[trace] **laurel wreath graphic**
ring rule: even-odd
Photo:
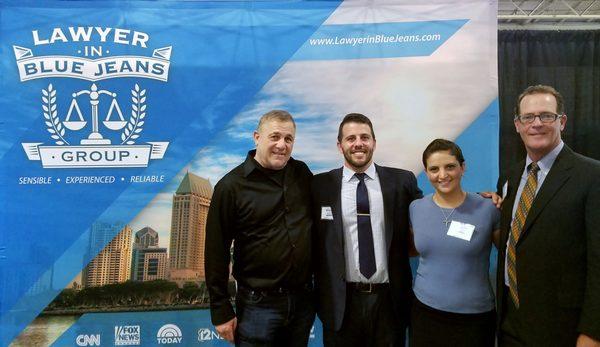
[[[131,116],[126,127],[121,135],[122,144],[126,144],[130,145],[135,143],[135,141],[139,136],[143,129],[146,107],[145,100],[146,102],[146,89],[140,90],[139,84],[135,84],[135,88],[131,90],[132,94],[132,105]]]
[[[65,129],[59,119],[57,115],[56,95],[56,91],[50,83],[47,90],[42,88],[42,99],[43,103],[42,106],[44,113],[45,123],[47,127],[47,131],[51,134],[51,138],[54,139],[57,145],[68,145],[69,143],[64,137],[65,133]]]

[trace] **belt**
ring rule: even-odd
[[[299,287],[285,287],[263,288],[255,289],[243,286],[239,286],[239,289],[247,292],[251,294],[260,294],[264,296],[278,296],[291,294],[295,294],[303,292],[308,292],[312,290],[312,284],[306,284]]]
[[[371,293],[379,291],[384,289],[388,289],[389,287],[389,283],[373,283],[353,282],[347,282],[347,288],[351,289],[353,291],[360,293]]]

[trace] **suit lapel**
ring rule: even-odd
[[[388,175],[388,171],[381,167],[375,164],[375,167],[378,175],[383,198],[384,212],[385,239],[388,252],[390,248],[393,235],[393,227],[394,193],[396,186],[392,176]]]
[[[335,195],[332,208],[333,212],[334,220],[334,229],[337,235],[338,244],[341,249],[345,252],[343,230],[342,209],[341,202],[341,198],[342,182],[343,172],[342,168],[340,168],[332,171],[332,179],[334,183],[332,188]]]
[[[521,198],[516,196],[525,164],[525,161],[523,161],[516,166],[516,167],[510,174],[508,181],[508,185],[507,194],[503,202],[503,206],[506,206],[506,208],[503,212],[502,216],[503,220],[503,224],[505,227],[502,233],[501,244],[500,243],[501,248],[506,246],[511,225],[512,221],[512,212],[514,205],[515,199]]]
[[[564,147],[557,157],[550,170],[535,198],[527,216],[519,242],[526,236],[532,224],[536,219],[544,208],[553,198],[559,190],[570,177],[570,170],[573,166],[573,152],[565,145]]]

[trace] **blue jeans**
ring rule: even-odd
[[[240,287],[236,295],[236,313],[238,321],[235,340],[237,346],[307,346],[310,331],[315,318],[314,295],[311,290],[301,290],[289,293],[274,293],[262,292]]]

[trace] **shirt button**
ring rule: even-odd
[[[291,245],[294,250],[296,248],[296,244],[293,244]]]
[[[290,210],[288,206],[285,206],[285,212],[288,213],[290,212]]]

